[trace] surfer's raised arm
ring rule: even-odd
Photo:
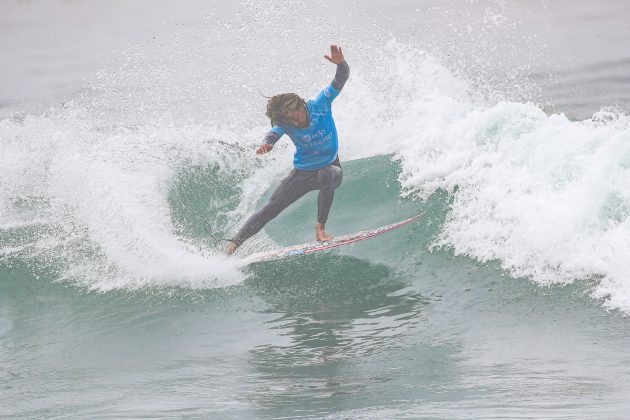
[[[305,102],[295,94],[283,94],[278,96],[278,100],[271,99],[268,104],[266,116],[271,119],[272,128],[264,137],[261,145],[256,150],[256,155],[261,155],[267,153],[273,149],[273,145],[277,142],[284,133],[284,129],[279,124],[287,124],[299,127],[306,126],[310,123],[309,116],[305,113],[301,116],[301,109],[297,111],[290,111],[296,104],[299,108],[300,102]],[[330,104],[343,88],[349,77],[349,66],[345,60],[341,47],[334,45],[330,45],[331,50],[330,55],[324,55],[324,58],[332,63],[337,65],[335,76],[330,85],[338,92],[331,92],[327,91],[328,87],[321,92],[320,96],[323,94]]]
[[[331,84],[331,85],[340,92],[348,79],[349,75],[349,67],[343,55],[341,48],[335,45],[331,45],[331,56],[325,55],[324,57],[329,61],[337,65],[337,68],[335,76]]]

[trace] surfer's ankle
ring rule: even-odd
[[[325,224],[321,223],[317,223],[315,227],[316,240],[322,242],[331,240],[334,237],[325,231]]]
[[[229,241],[224,251],[227,256],[231,255],[235,252],[238,247],[238,246],[235,242]]]

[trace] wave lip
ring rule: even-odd
[[[563,114],[548,114],[532,103],[490,100],[480,95],[479,90],[444,67],[438,60],[423,52],[394,41],[387,46],[387,52],[396,59],[388,61],[383,75],[361,76],[351,84],[358,92],[347,93],[340,105],[358,115],[377,115],[373,121],[342,119],[340,131],[345,132],[351,156],[365,157],[374,154],[390,153],[401,163],[400,181],[405,195],[426,199],[438,190],[447,190],[453,195],[446,221],[432,246],[449,246],[456,254],[467,255],[482,262],[496,261],[513,276],[529,278],[542,285],[594,280],[593,297],[604,298],[604,306],[630,312],[630,204],[630,118],[619,110],[605,108],[583,121],[572,120]]]
[[[627,116],[621,114],[596,114],[592,120],[571,121],[563,115],[547,115],[532,104],[502,102],[490,107],[480,107],[466,112],[454,123],[417,132],[413,146],[399,149],[398,155],[403,165],[402,183],[407,192],[425,197],[438,189],[446,189],[454,194],[448,217],[441,234],[434,245],[452,247],[457,254],[469,255],[481,261],[497,260],[514,276],[526,276],[541,284],[562,283],[603,277],[594,291],[594,297],[607,297],[605,306],[630,311],[630,258],[630,226],[628,218],[630,206],[630,132]]]

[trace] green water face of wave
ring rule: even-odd
[[[55,281],[54,273],[36,278],[29,265],[18,260],[0,267],[0,359],[2,363],[3,415],[26,417],[170,416],[263,418],[288,416],[397,417],[421,415],[455,419],[463,413],[500,414],[505,418],[526,412],[535,417],[550,417],[543,407],[561,407],[563,413],[622,414],[630,383],[624,375],[627,358],[608,349],[628,347],[626,319],[602,316],[602,310],[586,296],[580,285],[541,288],[527,281],[506,277],[495,267],[452,255],[448,250],[426,251],[447,213],[449,196],[437,194],[424,203],[399,198],[398,165],[385,157],[344,163],[344,183],[337,191],[329,226],[332,232],[340,234],[398,220],[421,211],[425,216],[413,225],[337,251],[254,265],[243,283],[222,289],[152,288],[95,293]],[[170,195],[174,222],[185,239],[204,236],[196,221],[221,216],[237,204],[240,182],[207,168],[195,168],[179,177]],[[309,194],[268,225],[265,230],[272,240],[281,245],[311,240],[316,193]],[[257,203],[262,206],[273,187]],[[607,387],[612,380],[616,392]]]
[[[387,255],[395,260],[412,249],[419,250],[424,248],[439,228],[448,210],[448,196],[444,193],[435,194],[427,203],[401,198],[398,177],[400,173],[400,166],[386,155],[343,163],[344,181],[335,193],[335,198],[326,229],[333,234],[340,235],[392,223],[412,216],[420,212],[424,214],[422,221],[400,232],[371,240],[367,243],[351,247],[342,251],[358,256],[364,254],[365,258]],[[169,196],[174,223],[181,236],[199,241],[208,240],[208,234],[203,230],[202,222],[208,220],[218,236],[228,236],[236,231],[248,216],[231,223],[226,215],[239,204],[241,177],[222,174],[217,167],[194,167],[180,173]],[[285,246],[314,240],[317,206],[317,192],[313,191],[287,209],[265,227],[265,232],[276,244],[267,246]],[[264,205],[280,181],[276,180],[258,202],[256,210]]]

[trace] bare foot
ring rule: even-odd
[[[231,255],[236,251],[237,247],[238,247],[236,243],[232,242],[228,242],[228,244],[225,249],[224,251],[227,255]]]
[[[316,237],[317,241],[323,242],[331,240],[334,237],[326,232],[325,231],[325,225],[321,223],[317,223],[315,229]]]

